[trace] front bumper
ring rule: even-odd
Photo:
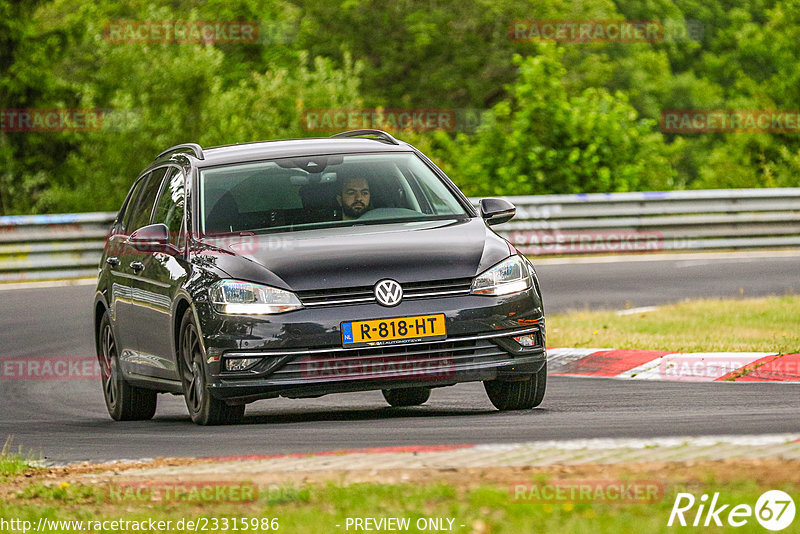
[[[541,303],[535,289],[518,294],[500,297],[464,296],[407,301],[392,309],[372,304],[305,309],[274,316],[221,316],[206,306],[197,306],[207,357],[208,386],[214,396],[234,402],[245,402],[278,396],[305,397],[341,392],[421,386],[436,387],[464,382],[528,376],[540,370],[545,361],[545,331]],[[428,314],[445,313],[448,339],[393,345],[344,348],[341,339],[341,322]],[[225,358],[248,357],[261,359],[254,367],[242,372],[223,372]],[[512,338],[529,334],[535,342],[524,348]]]

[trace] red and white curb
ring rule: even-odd
[[[800,354],[785,354],[766,352],[729,352],[685,353],[645,350],[622,350],[591,348],[570,349],[566,348],[552,348],[547,350],[549,375],[602,377],[624,379],[704,382],[711,381],[756,382],[800,382]]]

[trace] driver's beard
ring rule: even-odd
[[[372,205],[371,203],[360,210],[354,210],[351,205],[342,204],[342,209],[345,216],[349,218],[355,219],[359,217],[368,211],[372,209]]]

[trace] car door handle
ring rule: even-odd
[[[112,267],[116,267],[120,264],[120,260],[116,257],[107,257],[105,261],[106,261],[106,263]]]
[[[135,273],[141,272],[144,268],[144,264],[142,262],[134,261],[129,264]]]

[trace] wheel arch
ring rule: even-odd
[[[101,349],[99,341],[100,331],[100,326],[103,318],[108,309],[108,307],[102,294],[98,293],[95,299],[93,313],[93,325],[94,339],[98,361],[101,361]]]
[[[192,308],[189,298],[185,295],[181,294],[176,301],[173,314],[172,335],[172,340],[174,353],[179,372],[180,372],[181,358],[179,352],[180,334],[181,324],[186,311]]]

